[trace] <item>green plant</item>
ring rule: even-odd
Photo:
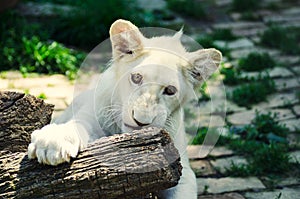
[[[277,113],[273,113],[273,114],[269,112],[269,113],[262,114],[258,112],[256,112],[256,116],[255,117],[252,121],[253,126],[254,125],[258,132],[259,132],[262,134],[267,135],[268,140],[274,142],[285,142],[285,138],[289,131],[289,130],[285,125],[281,124],[278,120],[278,115]]]
[[[41,41],[38,37],[34,36],[29,39],[24,36],[19,44],[18,49],[13,47],[18,44],[12,44],[12,46],[8,46],[4,47],[4,62],[10,69],[14,68],[18,68],[24,74],[33,72],[44,73],[61,73],[67,75],[70,79],[74,79],[78,68],[80,63],[83,59],[84,55],[83,53],[79,53],[73,50],[67,48],[60,44],[56,42],[45,42]],[[13,57],[13,59],[10,58]]]
[[[37,97],[37,98],[45,100],[46,98],[47,100],[47,97],[45,93],[40,93]]]
[[[223,67],[220,69],[220,73],[224,75],[224,77],[223,82],[227,85],[234,85],[238,84],[241,80],[239,77],[239,72],[233,67]]]
[[[254,11],[261,7],[261,1],[257,0],[245,0],[241,2],[240,0],[233,0],[231,5],[233,10],[236,11],[240,12],[249,11]]]
[[[247,55],[249,56],[240,59],[239,62],[239,69],[247,71],[260,71],[266,68],[271,68],[275,66],[275,62],[270,55],[266,53],[261,54],[259,53],[253,52],[249,54]]]
[[[236,40],[238,37],[232,33],[231,29],[217,29],[215,30],[210,34],[213,40],[218,40],[229,41]]]
[[[224,174],[225,176],[240,177],[244,177],[251,176],[252,174],[252,172],[249,166],[245,164],[243,164],[237,165],[232,162],[231,163],[231,164],[229,168],[225,168],[225,172]]]
[[[202,96],[198,99],[198,103],[199,103],[203,101],[209,101],[211,99],[209,94],[207,92],[207,84],[208,83],[204,82],[199,89],[199,91],[201,95]]]
[[[66,44],[73,45],[90,50],[101,42],[109,37],[109,28],[114,21],[120,18],[129,20],[139,26],[145,26],[148,19],[152,20],[153,15],[151,15],[149,19],[149,13],[145,14],[143,10],[139,9],[135,0],[114,0],[97,2],[94,0],[80,0],[76,1],[68,1],[74,8],[72,12],[60,13],[57,17],[50,20],[48,30],[50,33],[52,38],[58,41]]]
[[[196,40],[203,48],[215,48],[221,51],[223,56],[226,56],[230,58],[230,50],[226,47],[220,47],[216,45],[215,44],[215,40],[212,35],[208,34],[203,35],[199,36]]]
[[[256,80],[252,81],[252,82],[241,85],[234,89],[230,95],[230,99],[240,106],[251,107],[251,105],[261,102],[266,100],[267,96],[268,95],[272,93],[276,90],[274,81],[268,76],[263,76],[265,77],[260,77]]]
[[[198,130],[198,131],[196,135],[192,141],[191,144],[194,145],[202,144],[206,136],[208,129],[209,128],[204,127],[199,129]]]
[[[300,48],[298,44],[300,41],[300,28],[285,28],[272,25],[274,26],[269,27],[262,35],[261,37],[261,41],[262,45],[269,47],[275,48],[279,48],[281,50],[285,53],[290,54],[294,54],[296,55],[300,53]]]
[[[176,12],[190,16],[198,18],[205,18],[207,15],[201,3],[196,1],[197,0],[167,0],[167,2],[168,8]]]

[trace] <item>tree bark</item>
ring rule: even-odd
[[[31,131],[44,125],[49,121],[46,113],[52,112],[53,107],[40,102],[39,100],[25,100],[26,97],[15,93],[13,95],[6,93],[9,97],[3,97],[0,92],[0,117],[4,115],[6,117],[1,118],[0,136],[1,142],[1,150],[7,151],[0,156],[0,198],[99,198],[103,199],[122,198],[126,199],[139,198],[144,198],[147,193],[152,193],[172,187],[178,183],[182,169],[178,152],[173,143],[168,133],[161,129],[155,128],[149,128],[136,131],[130,134],[121,134],[102,138],[92,143],[85,149],[74,159],[69,163],[62,164],[56,167],[43,165],[38,164],[36,160],[29,160],[24,150],[27,146]],[[20,116],[18,114],[8,117],[11,112],[5,110],[11,108],[13,113],[18,111],[21,106],[24,113],[31,113],[28,109],[37,110],[41,115],[40,120],[44,118],[43,122],[30,118],[35,118],[35,115],[28,119],[24,117],[27,114],[20,113],[23,120],[15,119]],[[40,109],[25,106],[22,101],[27,102],[33,102],[47,111],[42,115]],[[23,142],[21,138],[15,139],[11,134],[20,135],[23,133],[27,140]],[[14,145],[26,145],[21,147],[8,147],[6,143]],[[17,122],[12,126],[9,121]],[[13,126],[17,127],[16,134],[14,130]],[[20,148],[20,152],[16,152],[16,148]],[[6,130],[3,124],[10,128]],[[11,99],[5,101],[3,104],[3,99]],[[8,118],[8,121],[2,118]]]
[[[17,152],[26,151],[27,147],[30,142],[30,136],[31,132],[37,129],[41,128],[50,122],[54,106],[49,104],[44,103],[44,101],[35,97],[31,95],[26,95],[22,93],[12,92],[6,91],[8,92],[0,92],[0,154],[8,151],[13,152]]]

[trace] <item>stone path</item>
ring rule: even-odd
[[[256,14],[260,16],[261,20],[256,22],[242,21],[240,13],[231,13],[226,17],[230,20],[225,21],[221,20],[209,23],[203,23],[180,16],[175,18],[173,22],[162,22],[162,24],[170,24],[170,27],[181,27],[183,22],[192,31],[191,35],[197,35],[199,30],[211,31],[218,28],[230,28],[234,34],[240,37],[238,40],[230,42],[222,41],[218,41],[216,45],[223,46],[227,46],[231,51],[231,55],[234,61],[226,64],[233,64],[239,58],[245,56],[251,52],[267,52],[275,58],[277,62],[285,63],[286,67],[278,66],[272,69],[268,70],[271,77],[275,80],[278,90],[275,94],[269,95],[266,102],[262,102],[253,106],[251,110],[238,106],[228,100],[226,110],[230,112],[227,116],[226,120],[234,125],[240,125],[249,124],[254,117],[256,110],[267,112],[275,112],[279,114],[279,121],[285,124],[292,131],[299,131],[300,121],[300,104],[299,99],[295,93],[300,90],[300,67],[299,56],[284,55],[280,51],[273,49],[267,49],[257,45],[259,41],[259,34],[265,30],[270,22],[285,26],[295,26],[300,27],[300,4],[296,2],[291,6],[281,6],[279,10],[275,11],[269,10],[259,10]],[[298,199],[300,195],[300,179],[291,177],[284,179],[278,179],[274,185],[270,186],[266,181],[267,176],[255,177],[255,176],[244,178],[223,176],[226,171],[232,164],[239,165],[244,165],[248,164],[247,160],[242,156],[236,154],[235,152],[224,147],[215,147],[207,157],[203,158],[199,156],[198,152],[201,146],[189,146],[188,151],[191,165],[197,177],[197,181],[199,192],[199,199],[273,199],[277,198],[286,199]],[[38,96],[46,97],[46,102],[51,103],[55,105],[54,117],[57,117],[70,103],[73,97],[74,84],[61,75],[43,76],[25,78],[18,72],[8,72],[0,74],[0,90],[10,90],[28,93]],[[226,100],[226,95],[221,94],[218,85],[223,79],[211,79],[207,82],[210,94],[214,96],[217,100],[213,109],[210,103],[202,103],[199,108],[204,114],[193,122],[197,124],[208,125],[211,120],[215,121],[222,120],[220,116],[213,114],[219,111],[218,104],[223,104],[220,102]],[[151,4],[142,0],[139,0],[143,6],[150,10],[165,10],[166,3],[162,0],[156,0]],[[216,9],[224,9],[233,1],[229,0],[220,0],[216,2]],[[290,152],[291,161],[300,164],[300,150]],[[299,133],[294,133],[289,135],[290,141],[299,145]],[[264,3],[281,2],[280,0],[263,0]],[[243,76],[256,76],[258,73],[244,73]],[[225,86],[226,93],[234,88],[233,87]],[[209,0],[203,0],[204,3]]]

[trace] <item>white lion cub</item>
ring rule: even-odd
[[[160,127],[166,129],[172,137],[176,147],[179,151],[183,168],[182,175],[178,185],[160,193],[162,198],[173,199],[197,199],[197,190],[195,176],[189,165],[186,149],[185,133],[183,121],[184,116],[182,105],[189,100],[194,88],[208,78],[217,68],[221,60],[221,53],[214,49],[204,49],[193,52],[187,52],[181,43],[180,39],[182,35],[181,31],[172,36],[164,36],[149,38],[144,37],[137,27],[127,20],[117,20],[111,26],[110,33],[113,55],[111,66],[101,75],[99,83],[94,89],[85,92],[75,98],[71,106],[55,121],[39,130],[34,131],[31,136],[31,142],[28,148],[28,158],[37,158],[39,163],[54,165],[70,161],[70,157],[76,157],[79,151],[89,143],[101,137],[110,135],[114,133],[128,132],[150,126]]]

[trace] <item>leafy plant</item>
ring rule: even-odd
[[[90,49],[94,47],[109,36],[109,28],[112,23],[116,20],[120,18],[126,19],[132,21],[137,25],[144,25],[147,23],[148,15],[145,15],[145,12],[137,7],[136,1],[126,0],[119,0],[101,1],[101,3],[94,0],[80,0],[76,1],[68,1],[74,8],[72,12],[60,13],[58,17],[54,18],[48,22],[50,25],[48,29],[50,33],[52,38],[58,41],[66,44],[73,45],[86,49]]]
[[[244,84],[240,86],[239,86],[233,90],[230,96],[231,100],[233,101],[240,106],[251,107],[251,105],[255,104],[259,102],[265,101],[268,95],[272,93],[276,90],[274,81],[268,76],[263,76],[265,77],[261,77],[254,81],[249,83]]]
[[[275,62],[268,53],[264,53],[262,54],[254,52],[251,53],[247,55],[249,56],[240,59],[239,62],[239,67],[241,70],[250,71],[260,71],[266,68],[271,68],[275,66]]]
[[[17,44],[20,46],[18,48],[14,48],[15,44],[11,47],[4,47],[4,61],[10,68],[18,68],[24,74],[33,72],[44,73],[51,73],[49,74],[57,73],[61,73],[67,75],[70,79],[74,79],[78,68],[84,56],[84,54],[76,52],[63,46],[63,45],[56,42],[45,42],[41,41],[38,37],[34,36],[29,39],[25,37],[22,37],[21,43]],[[11,59],[12,56],[15,59]]]
[[[167,0],[167,2],[168,8],[172,10],[181,14],[186,14],[184,15],[191,16],[197,18],[203,18],[207,16],[207,15],[201,3],[200,3],[195,0]]]
[[[237,165],[232,162],[229,168],[225,168],[225,172],[224,174],[225,176],[240,177],[245,177],[253,175],[251,170],[248,165],[244,164]]]
[[[220,73],[224,75],[224,77],[223,82],[227,85],[234,85],[238,84],[241,80],[239,76],[239,72],[233,67],[226,67],[228,68],[223,67],[220,69]]]
[[[37,97],[37,98],[45,100],[46,98],[47,100],[47,97],[45,93],[40,93]]]
[[[257,0],[245,0],[241,2],[242,1],[237,0],[233,0],[232,3],[232,10],[240,12],[249,11],[254,11],[261,7],[261,1]]]
[[[201,95],[202,96],[198,99],[198,103],[202,101],[209,101],[211,99],[209,93],[208,95],[206,91],[207,89],[207,84],[208,83],[204,82],[199,89],[199,91]]]
[[[273,25],[264,32],[261,37],[261,41],[262,45],[269,47],[275,48],[279,48],[281,50],[285,53],[290,54],[294,54],[296,55],[300,53],[300,48],[298,44],[299,44],[300,40],[300,29],[298,28],[284,28],[277,26]]]
[[[232,33],[231,29],[217,29],[215,30],[211,33],[211,36],[213,40],[218,40],[229,41],[236,40],[238,37]]]

